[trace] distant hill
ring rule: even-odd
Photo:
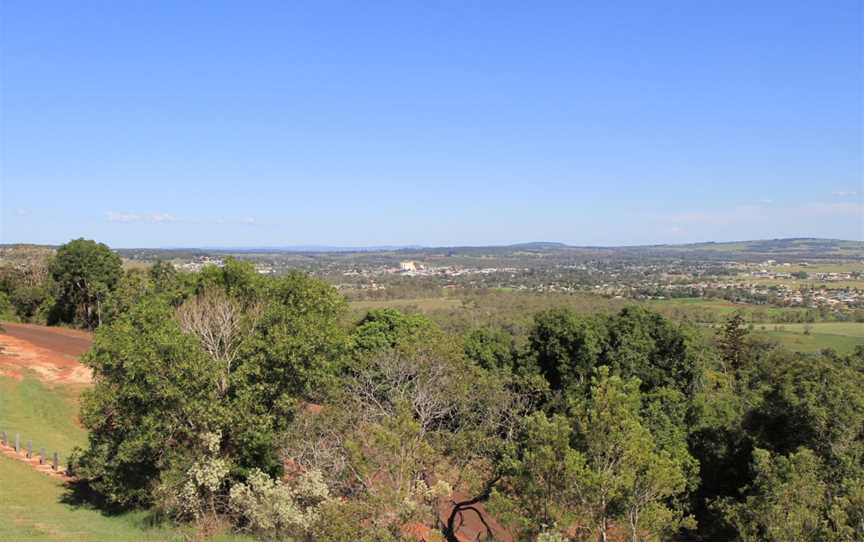
[[[657,252],[688,252],[706,255],[711,253],[730,255],[770,257],[839,258],[850,258],[855,259],[864,258],[864,242],[858,241],[812,238],[788,238],[784,239],[740,241],[736,242],[710,242],[676,245],[663,245],[639,247],[631,247],[630,250]]]
[[[527,254],[581,258],[698,258],[711,260],[824,259],[864,260],[864,241],[811,238],[787,238],[781,239],[739,241],[735,242],[710,242],[631,246],[573,246],[558,242],[539,241],[495,246],[462,246],[428,247],[413,245],[396,245],[357,247],[306,245],[275,247],[229,247],[136,249],[132,248],[116,249],[124,257],[142,260],[161,258],[186,258],[207,255],[243,255],[288,253],[323,254],[380,253],[401,254],[407,257],[420,257],[424,255],[447,256],[459,255],[472,256],[489,255],[498,256]],[[10,259],[20,254],[36,251],[51,251],[56,247],[21,244],[2,244],[0,248],[0,258]]]
[[[557,242],[530,242],[526,243],[521,243],[508,245],[507,248],[527,250],[550,250],[566,248],[569,246],[565,244]]]

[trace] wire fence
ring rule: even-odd
[[[67,469],[61,468],[60,461],[60,453],[54,450],[49,457],[46,453],[46,448],[43,447],[38,449],[38,454],[34,456],[33,440],[27,440],[25,446],[22,446],[22,441],[20,433],[14,433],[14,440],[7,431],[0,431],[0,443],[4,448],[13,450],[20,457],[23,453],[24,459],[31,460],[38,457],[38,464],[50,466],[51,470],[61,473],[68,473]]]

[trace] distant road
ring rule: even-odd
[[[3,333],[12,337],[27,341],[36,346],[60,353],[77,357],[88,351],[92,343],[92,335],[88,332],[57,327],[50,327],[31,324],[26,324],[3,322],[1,327],[5,330]]]

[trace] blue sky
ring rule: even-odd
[[[0,144],[0,242],[59,243],[81,235],[119,247],[427,244],[431,245],[498,244],[546,239],[585,246],[809,236],[864,239],[862,216],[862,2],[672,1],[607,2],[403,1],[50,2],[5,0],[2,5]]]

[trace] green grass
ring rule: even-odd
[[[62,482],[34,470],[23,463],[0,455],[0,540],[19,541],[105,541],[122,542],[179,541],[190,539],[191,529],[175,527],[170,525],[151,525],[150,516],[145,512],[132,512],[116,515],[107,515],[90,507],[63,503],[67,491]],[[253,539],[226,534],[210,539],[217,542],[239,542]]]
[[[0,455],[0,540],[29,541],[179,541],[193,539],[191,527],[176,527],[171,525],[151,526],[147,512],[133,512],[117,515],[108,515],[87,505],[72,505],[64,502],[69,494],[62,482],[36,471],[22,462]],[[32,438],[35,450],[45,446],[47,452],[60,451],[62,463],[73,447],[86,444],[86,432],[77,422],[79,396],[84,387],[46,384],[29,375],[20,381],[7,377],[0,377],[0,428],[13,436],[20,432],[22,447]],[[229,542],[249,541],[253,539],[226,534],[210,540]]]
[[[754,324],[752,332],[754,337],[775,342],[792,351],[805,352],[817,352],[824,349],[830,348],[841,354],[851,354],[857,346],[864,345],[864,323],[828,322],[809,324]],[[714,336],[718,331],[720,324],[700,326],[706,336]],[[810,325],[810,333],[804,334],[804,330]]]
[[[79,386],[57,385],[46,384],[31,376],[27,376],[21,381],[6,377],[0,377],[0,431],[6,431],[12,439],[16,433],[20,433],[22,447],[29,440],[33,441],[34,450],[44,447],[49,454],[55,451],[59,452],[62,458],[68,457],[73,447],[86,445],[86,432],[76,421],[78,417],[78,399],[83,387]]]
[[[854,351],[857,345],[864,345],[864,338],[858,337],[818,333],[812,333],[806,336],[802,333],[783,331],[759,331],[754,333],[758,337],[766,338],[777,342],[790,350],[804,352],[817,352],[823,349],[830,348],[841,354],[848,354]]]
[[[435,298],[395,299],[391,300],[373,300],[353,301],[348,304],[352,309],[369,310],[384,308],[398,308],[402,309],[412,307],[424,312],[439,310],[445,310],[459,308],[463,302],[460,298],[452,297],[437,297]]]
[[[864,323],[840,322],[823,322],[808,324],[755,325],[754,333],[758,336],[777,342],[791,350],[806,352],[815,352],[827,348],[831,348],[841,354],[850,353],[859,345],[864,345]],[[808,329],[810,333],[805,333]]]
[[[643,302],[645,307],[658,312],[673,319],[700,322],[719,322],[739,312],[748,320],[765,321],[793,313],[806,313],[808,309],[800,307],[779,307],[741,303],[734,303],[725,300],[694,298],[681,298],[675,299],[654,300]]]
[[[775,325],[771,324],[766,324],[767,329],[773,331],[789,332],[798,334],[802,334],[809,329],[811,334],[820,334],[864,338],[864,323],[858,322],[819,322],[810,324],[779,324],[779,329],[775,331]]]

